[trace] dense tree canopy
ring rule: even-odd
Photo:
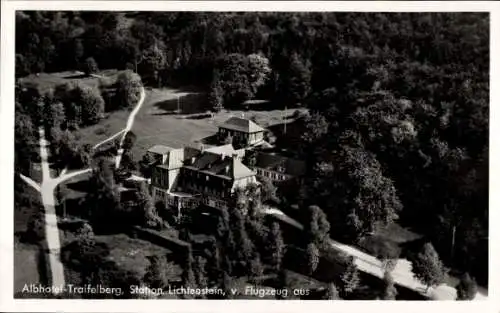
[[[488,240],[489,88],[489,15],[485,13],[384,13],[272,12],[250,13],[218,12],[64,12],[18,11],[16,15],[16,77],[33,73],[81,69],[87,59],[92,57],[100,68],[131,69],[117,81],[116,101],[122,108],[137,104],[141,82],[137,73],[150,85],[198,85],[208,90],[210,107],[216,110],[237,106],[248,99],[260,97],[271,100],[278,107],[301,105],[309,109],[309,115],[295,123],[297,138],[279,138],[277,144],[307,163],[307,177],[296,196],[304,210],[311,205],[320,206],[331,226],[330,234],[335,238],[354,242],[395,220],[420,232],[430,239],[443,261],[475,276],[482,285],[487,281]],[[16,166],[27,167],[17,155],[30,152],[31,135],[43,115],[44,97],[33,90],[27,90],[16,107],[16,149]],[[98,99],[84,108],[73,96],[61,98],[55,89],[53,103],[62,102],[66,124],[71,127],[90,124],[101,110]],[[49,108],[56,118],[50,124],[57,124],[61,107],[56,105]],[[241,245],[245,238],[241,234],[234,238]]]

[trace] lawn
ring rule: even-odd
[[[19,293],[23,288],[25,284],[30,284],[43,283],[45,278],[45,274],[40,272],[41,267],[39,255],[39,246],[34,244],[23,241],[23,234],[27,229],[28,223],[32,215],[36,213],[39,208],[36,204],[40,202],[40,197],[38,193],[30,187],[26,185],[23,190],[24,195],[30,199],[33,203],[33,205],[22,205],[14,208],[14,292]]]
[[[89,76],[84,75],[82,72],[76,71],[64,71],[66,72],[32,74],[28,76],[19,79],[18,81],[20,85],[36,86],[42,94],[60,85],[68,83],[81,83],[93,87],[98,87],[100,83],[101,78],[97,77]],[[116,70],[104,70],[96,74],[103,76],[115,81],[120,72]]]
[[[196,118],[196,113],[205,113],[206,94],[195,90],[188,90],[164,88],[161,89],[148,89],[145,102],[137,116],[132,130],[137,136],[137,140],[132,151],[136,160],[140,159],[151,146],[160,144],[175,148],[190,146],[200,147],[206,138],[210,137],[217,133],[218,126],[231,117],[235,116],[247,118],[255,118],[258,123],[265,127],[282,123],[282,119],[293,115],[294,109],[285,110],[234,110],[230,111],[224,110],[210,117],[202,118]]]
[[[21,243],[16,241],[14,244],[14,293],[18,293],[22,291],[22,290],[25,285],[42,283],[41,275],[40,275],[38,267],[39,259],[39,250],[38,246],[30,244],[25,243]]]
[[[229,111],[225,110],[206,118],[194,118],[197,113],[205,113],[206,94],[195,89],[147,88],[145,102],[136,117],[132,130],[137,136],[137,140],[132,150],[135,159],[139,160],[151,146],[160,144],[175,148],[180,148],[186,146],[200,147],[206,138],[210,137],[217,133],[218,126],[231,117],[235,116],[249,118],[255,118],[257,122],[263,126],[268,126],[282,123],[282,119],[289,117],[294,113],[296,109],[282,110],[237,110]],[[102,120],[99,124],[81,129],[77,132],[82,140],[93,145],[111,136],[124,128],[130,111],[126,110],[110,112],[108,117]]]
[[[217,126],[232,116],[236,116],[248,118],[253,118],[263,127],[280,124],[294,113],[296,109],[282,110],[276,110],[261,108],[246,110],[224,110],[207,118],[194,118],[195,113],[206,113],[206,94],[202,91],[192,88],[147,88],[146,93],[146,98],[142,108],[137,115],[132,130],[137,136],[137,142],[132,151],[136,160],[142,158],[143,154],[153,145],[162,144],[175,148],[179,148],[187,145],[198,146],[207,138],[217,133]],[[106,70],[99,73],[104,78],[83,76],[81,72],[42,73],[36,75],[32,75],[19,79],[20,84],[33,85],[43,92],[62,84],[70,82],[77,82],[97,87],[105,80],[107,85],[115,81],[120,72],[116,70]],[[121,131],[126,125],[127,119],[132,108],[110,112],[97,124],[79,129],[76,134],[82,142],[94,145]]]

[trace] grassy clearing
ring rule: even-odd
[[[67,71],[65,72],[32,74],[28,76],[21,78],[18,80],[21,85],[36,86],[42,94],[51,89],[53,89],[59,85],[69,83],[81,83],[93,87],[99,87],[101,78],[93,76],[87,76],[78,71]],[[116,70],[104,70],[96,74],[106,77],[104,79],[115,81],[120,72]]]
[[[39,251],[38,247],[34,245],[17,242],[15,242],[14,247],[14,293],[21,292],[25,284],[36,284],[41,282],[40,274],[38,268],[38,255]]]
[[[25,284],[35,284],[41,282],[41,274],[39,271],[39,245],[22,242],[21,241],[23,234],[27,229],[29,220],[39,209],[36,203],[41,202],[40,195],[30,187],[26,185],[23,190],[24,195],[30,198],[34,205],[23,205],[14,208],[14,292],[20,292]]]
[[[166,145],[175,148],[186,146],[199,146],[203,140],[217,133],[218,126],[231,117],[236,116],[247,118],[255,118],[257,122],[263,126],[268,126],[282,123],[283,119],[292,115],[296,109],[282,110],[251,110],[245,111],[241,110],[223,111],[215,114],[211,117],[199,119],[193,118],[195,114],[205,112],[206,95],[202,92],[165,88],[160,89],[148,89],[145,102],[137,116],[132,130],[137,136],[137,141],[132,151],[136,159],[140,159],[151,146],[158,144]]]
[[[136,117],[132,131],[137,134],[138,139],[132,152],[137,159],[141,158],[147,149],[156,144],[161,144],[177,148],[189,145],[197,146],[204,139],[213,135],[217,132],[217,126],[232,116],[241,116],[247,118],[255,118],[257,122],[263,126],[268,126],[282,123],[284,118],[293,114],[296,109],[282,110],[249,110],[223,111],[215,114],[210,118],[194,119],[193,114],[206,112],[206,96],[204,92],[191,88],[174,89],[170,88],[147,88],[145,103]],[[22,84],[35,85],[42,93],[59,85],[71,82],[77,82],[96,87],[103,83],[108,86],[115,81],[120,72],[116,70],[101,71],[98,75],[103,77],[87,77],[78,72],[42,73],[25,77],[19,80]],[[125,127],[131,109],[110,112],[107,116],[97,124],[77,130],[76,134],[83,143],[94,145],[117,133]]]

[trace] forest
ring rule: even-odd
[[[334,13],[164,12],[55,12],[26,11],[16,13],[16,78],[43,72],[98,69],[129,69],[138,73],[145,84],[153,87],[194,85],[207,91],[211,110],[241,106],[248,99],[269,99],[274,107],[306,107],[310,112],[296,121],[294,134],[281,141],[281,146],[307,162],[307,177],[290,203],[321,207],[331,225],[330,236],[347,243],[355,243],[381,226],[395,221],[422,234],[433,244],[446,266],[470,273],[482,284],[487,284],[488,272],[489,56],[489,15],[485,13]],[[16,154],[26,149],[25,143],[30,141],[30,120],[20,120],[16,127]]]

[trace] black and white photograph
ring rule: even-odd
[[[248,11],[230,10],[168,11],[120,10],[20,10],[15,10],[15,70],[14,103],[1,103],[14,107],[13,205],[3,209],[13,211],[13,299],[274,300],[323,300],[484,301],[488,299],[489,268],[490,12],[378,12],[294,11],[292,3],[286,11]]]

